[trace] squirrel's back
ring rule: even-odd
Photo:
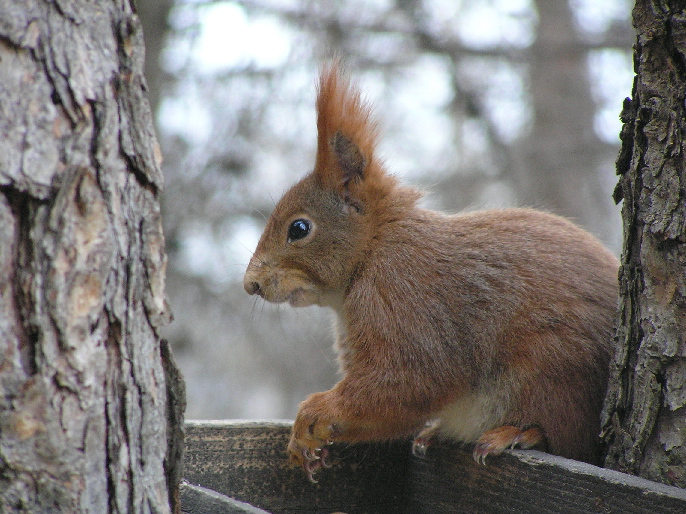
[[[353,337],[341,345],[375,341],[377,356],[394,356],[391,345],[403,356],[405,383],[392,384],[402,397],[410,396],[419,409],[428,408],[443,420],[441,432],[457,439],[471,442],[488,429],[501,424],[539,425],[546,431],[551,452],[593,462],[598,429],[597,417],[605,391],[617,293],[617,260],[597,239],[562,217],[530,209],[509,209],[474,212],[448,216],[415,208],[374,237],[368,261],[356,275],[345,305],[346,324]],[[373,359],[367,365],[392,367],[398,364]],[[356,349],[346,350],[341,355],[357,355]]]

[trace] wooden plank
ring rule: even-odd
[[[365,512],[396,514],[403,511],[407,500],[404,493],[405,476],[409,470],[409,453],[405,443],[350,446],[332,445],[332,452],[335,456],[335,466],[317,475],[319,484],[311,484],[303,471],[288,464],[285,451],[291,428],[290,422],[263,423],[187,422],[186,427],[186,446],[184,462],[184,478],[191,484],[199,485],[274,513]]]
[[[474,463],[469,449],[442,443],[430,447],[425,458],[411,457],[410,442],[387,444],[333,445],[334,467],[319,473],[319,484],[311,484],[300,469],[291,468],[286,461],[285,448],[290,432],[290,422],[188,422],[186,426],[186,454],[183,473],[186,480],[274,513],[407,513],[520,512],[553,513],[584,512],[617,513],[647,512],[654,513],[686,513],[686,490],[668,486],[535,451],[511,451],[499,457],[490,458],[485,466]]]
[[[659,484],[632,476],[536,451],[509,451],[504,455],[488,459],[486,465],[475,464],[471,456],[471,452],[456,445],[443,444],[429,449],[424,459],[412,459],[411,468],[409,513],[452,513],[456,512],[487,513],[513,512],[524,513],[679,513],[686,513],[686,490]]]

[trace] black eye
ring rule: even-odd
[[[311,222],[307,220],[303,219],[297,219],[290,224],[288,231],[288,241],[291,242],[299,240],[305,237],[310,233],[311,227]]]

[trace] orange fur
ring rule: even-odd
[[[374,157],[378,128],[372,116],[371,107],[362,99],[360,91],[351,83],[348,77],[338,72],[335,64],[323,69],[318,88],[317,109],[318,149],[315,167],[321,171],[320,175],[326,177],[331,180],[331,184],[336,184],[338,180],[335,157],[330,150],[330,141],[336,133],[340,131],[354,141],[361,153],[369,159],[370,172],[374,174],[378,171]]]
[[[595,238],[563,218],[529,209],[506,209],[449,216],[417,207],[418,191],[398,184],[375,155],[377,131],[370,108],[335,65],[322,71],[317,104],[318,149],[314,171],[287,191],[272,213],[243,280],[246,291],[274,302],[289,302],[295,306],[315,304],[335,309],[339,336],[336,344],[343,378],[329,391],[311,395],[301,405],[288,449],[293,462],[303,465],[310,475],[325,463],[326,443],[397,439],[416,434],[431,420],[431,428],[419,435],[423,446],[432,434],[468,442],[480,441],[480,458],[521,441],[531,445],[545,437],[550,452],[592,462],[597,458],[599,413],[606,384],[613,320],[617,297],[617,260]],[[540,434],[524,427],[540,426]],[[515,429],[497,429],[508,424]]]

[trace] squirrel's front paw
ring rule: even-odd
[[[320,397],[312,394],[301,406],[295,421],[292,434],[287,449],[289,459],[294,465],[301,466],[307,474],[309,480],[314,483],[318,483],[314,478],[315,472],[322,468],[327,468],[331,466],[327,460],[329,452],[326,447],[332,443],[338,430],[338,425],[329,418],[321,413],[321,404]]]

